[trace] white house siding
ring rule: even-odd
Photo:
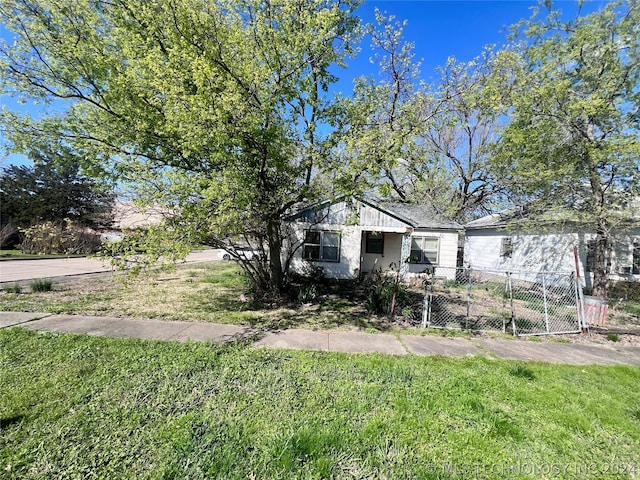
[[[399,231],[396,229],[406,229],[409,225],[402,221],[386,214],[377,209],[373,208],[360,202],[358,210],[358,224],[364,228],[369,227],[374,227],[378,229],[377,231]]]
[[[392,263],[399,267],[401,262],[402,238],[406,235],[411,234],[413,230],[410,225],[403,221],[361,202],[357,202],[351,207],[344,202],[338,202],[316,211],[310,210],[299,213],[288,222],[289,240],[284,246],[289,252],[302,244],[307,230],[336,231],[341,232],[340,258],[339,262],[318,261],[309,261],[302,258],[302,247],[297,248],[291,257],[291,269],[304,274],[312,268],[322,268],[326,277],[341,279],[357,278],[362,272],[367,273],[375,269],[388,270]],[[436,231],[419,229],[412,233],[417,236],[435,237],[439,239],[439,254],[438,265],[452,267],[451,276],[455,275],[458,235],[456,231]],[[364,232],[376,232],[384,234],[384,255],[366,254]],[[411,276],[424,272],[426,265],[410,264],[407,275]]]
[[[455,271],[457,264],[458,232],[444,231],[416,230],[412,236],[434,237],[439,239],[439,246],[438,259],[436,271],[437,276],[455,279]],[[411,263],[409,266],[409,275],[416,275],[424,272],[427,266],[423,264],[415,264]]]
[[[566,230],[562,232],[541,235],[533,234],[510,232],[493,228],[487,228],[480,230],[467,230],[464,251],[464,263],[473,268],[505,271],[518,271],[539,272],[543,271],[560,272],[575,272],[574,246],[578,247],[579,266],[581,277],[586,279],[587,286],[591,286],[592,274],[585,271],[587,252],[587,242],[595,239],[595,233]],[[640,275],[626,275],[620,274],[623,268],[632,266],[633,245],[634,241],[640,242],[640,227],[627,234],[616,235],[611,266],[611,280],[631,280],[640,281]],[[510,257],[501,255],[502,241],[508,237],[512,239],[512,253]]]
[[[302,258],[302,247],[298,248],[293,254],[291,260],[291,266],[292,270],[303,274],[313,268],[322,268],[326,277],[330,278],[345,279],[354,278],[358,276],[360,246],[359,242],[361,234],[360,228],[355,226],[343,226],[331,224],[313,224],[313,226],[303,223],[297,223],[292,226],[291,239],[288,243],[287,247],[297,246],[303,243],[306,231],[310,228],[314,230],[329,231],[335,231],[340,232],[341,237],[340,242],[340,249],[339,262],[319,261],[309,261]]]

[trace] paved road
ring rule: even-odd
[[[6,260],[0,262],[0,283],[24,281],[39,278],[53,278],[65,276],[79,275],[111,271],[112,267],[108,264],[98,260],[83,257],[79,258],[41,259]],[[195,251],[188,256],[186,261],[190,263],[208,261],[217,259],[218,250],[211,249],[209,250]]]
[[[0,329],[18,326],[36,331],[53,331],[119,338],[137,338],[149,340],[227,342],[242,339],[253,342],[254,347],[344,352],[353,353],[381,353],[393,355],[445,356],[452,357],[482,356],[492,358],[580,365],[600,364],[605,365],[627,365],[640,366],[640,347],[609,345],[593,343],[583,344],[574,344],[481,338],[447,338],[431,336],[372,334],[359,332],[319,331],[296,329],[276,331],[266,331],[251,327],[205,323],[72,315],[55,315],[44,313],[0,312]]]

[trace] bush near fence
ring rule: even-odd
[[[609,299],[616,300],[621,299],[623,300],[640,301],[640,282],[624,281],[619,281],[613,283],[610,289],[609,294]]]

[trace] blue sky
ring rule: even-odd
[[[395,15],[397,20],[407,20],[408,24],[404,30],[404,39],[415,44],[415,60],[422,60],[421,72],[423,80],[435,79],[434,68],[445,64],[451,55],[461,61],[469,61],[481,54],[484,46],[490,44],[500,47],[506,43],[509,27],[524,18],[531,18],[532,8],[538,5],[538,0],[365,0],[357,13],[366,22],[373,22],[375,9]],[[349,72],[342,72],[344,79],[349,81],[357,73],[366,72],[375,73],[378,69],[368,61],[371,52],[369,45],[365,43],[359,58],[350,62]],[[554,9],[562,10],[566,18],[571,18],[578,12],[576,0],[555,0]],[[607,4],[606,0],[586,0],[582,8],[583,13],[595,11]]]
[[[404,31],[404,39],[415,44],[414,52],[416,60],[422,60],[421,70],[423,79],[427,81],[435,80],[434,68],[444,64],[449,56],[453,56],[462,61],[468,61],[479,55],[486,44],[503,45],[506,41],[508,27],[523,18],[530,18],[532,7],[538,4],[536,0],[366,0],[357,13],[366,22],[373,22],[376,8],[396,17],[399,22],[406,19],[408,23]],[[360,75],[377,73],[377,66],[370,64],[371,49],[366,39],[358,58],[349,60],[349,69],[337,72],[340,78],[337,89],[347,96],[350,92],[353,78]],[[575,14],[577,6],[575,0],[555,1],[555,6],[568,15]],[[594,11],[608,2],[602,0],[595,0],[586,3],[582,11]],[[0,167],[12,163],[25,163],[24,157],[12,156],[8,158],[0,157]],[[0,104],[4,103],[12,108],[18,106],[14,101],[0,96]],[[0,35],[6,35],[6,31],[0,24]]]
[[[373,22],[375,9],[395,16],[397,20],[401,21],[406,19],[408,23],[404,30],[404,39],[415,44],[414,51],[416,60],[422,60],[421,70],[423,79],[428,80],[434,77],[434,68],[445,64],[449,57],[453,56],[462,61],[468,61],[479,55],[486,44],[503,45],[506,40],[508,27],[523,18],[528,18],[531,14],[530,8],[538,2],[526,0],[493,0],[489,1],[467,0],[366,0],[358,12],[362,19],[367,22]],[[370,47],[365,43],[362,47],[361,57],[353,61],[349,72],[342,73],[351,78],[353,73],[370,71],[375,74],[377,67],[369,63]]]

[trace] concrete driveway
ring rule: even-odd
[[[112,271],[112,267],[107,263],[94,259],[82,257],[78,258],[42,259],[0,260],[0,283],[15,282],[30,280],[38,278],[51,278],[80,275]],[[220,250],[210,249],[208,250],[194,251],[187,257],[186,262],[191,263],[210,261],[218,259],[217,254]]]

